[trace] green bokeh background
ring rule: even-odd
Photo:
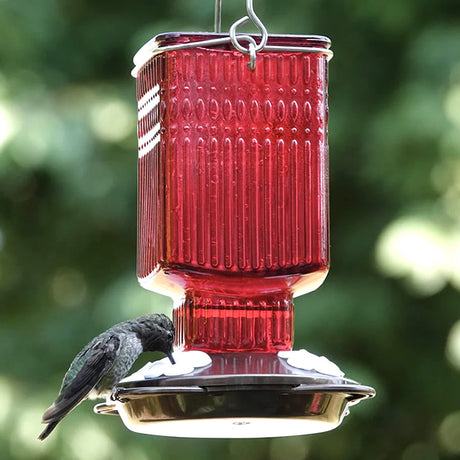
[[[349,377],[375,387],[379,396],[356,407],[336,431],[313,436],[250,440],[201,440],[152,437],[129,432],[118,418],[93,415],[91,401],[80,405],[43,444],[36,440],[42,412],[54,398],[65,370],[76,352],[92,337],[116,322],[152,311],[171,312],[172,300],[141,290],[135,277],[136,189],[137,154],[135,80],[130,77],[131,58],[140,46],[157,33],[180,30],[212,30],[214,1],[184,0],[119,2],[76,0],[0,0],[0,401],[0,458],[5,459],[120,459],[355,460],[434,460],[460,458],[460,2],[453,0],[289,0],[256,0],[254,6],[270,33],[322,34],[331,37],[335,54],[330,67],[331,272],[321,289],[296,300],[296,345],[336,361]],[[245,13],[244,0],[223,1],[223,31]]]

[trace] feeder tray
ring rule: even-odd
[[[144,434],[202,438],[249,438],[285,436],[311,434],[332,430],[340,424],[351,406],[366,398],[375,395],[372,388],[360,385],[352,380],[294,368],[276,355],[261,353],[223,353],[212,355],[212,364],[187,375],[132,381],[119,385],[115,394],[116,402],[98,404],[94,410],[100,414],[120,415],[124,423],[130,430]]]

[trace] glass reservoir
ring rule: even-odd
[[[269,35],[268,47],[283,46],[283,51],[262,51],[257,53],[255,70],[248,69],[248,58],[229,43],[214,47],[198,46],[176,49],[172,46],[222,37],[218,34],[173,33],[158,36],[148,46],[159,51],[137,69],[138,128],[139,146],[138,173],[138,278],[142,287],[173,297],[177,346],[185,350],[200,350],[212,353],[242,351],[276,352],[291,349],[293,344],[293,298],[316,289],[324,280],[329,269],[327,99],[328,38],[316,36]],[[290,47],[305,47],[315,51],[287,51]]]

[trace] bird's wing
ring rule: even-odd
[[[116,335],[111,335],[107,339],[98,341],[85,354],[85,361],[78,372],[72,380],[62,387],[60,394],[53,405],[44,412],[42,423],[49,423],[60,420],[66,415],[85,398],[94,387],[107,373],[112,366],[120,348],[120,338]]]

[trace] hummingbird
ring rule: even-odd
[[[47,438],[61,420],[81,402],[87,399],[105,398],[112,395],[117,383],[127,375],[135,361],[142,352],[153,351],[159,351],[165,353],[171,362],[175,364],[172,354],[174,338],[174,327],[172,321],[164,314],[149,314],[135,319],[126,321],[115,325],[92,340],[76,355],[63,379],[59,393],[55,401],[44,413],[41,422],[48,425],[39,436],[39,441]]]

